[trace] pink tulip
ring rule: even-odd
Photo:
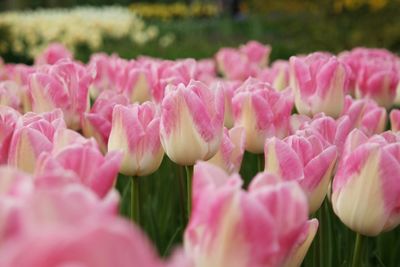
[[[272,87],[279,91],[281,91],[285,89],[289,86],[289,62],[287,61],[282,60],[278,60],[273,63],[271,67],[265,69],[259,73],[258,77],[261,81],[271,83]]]
[[[387,108],[391,107],[394,101],[396,94],[396,90],[400,75],[398,67],[393,63],[389,61],[376,60],[372,61],[372,60],[363,64],[358,74],[356,86],[356,95],[359,97],[372,98],[380,105]]]
[[[37,158],[44,152],[50,152],[53,147],[53,141],[56,130],[60,128],[65,128],[65,124],[63,118],[63,112],[59,109],[53,110],[55,111],[40,114],[28,113],[21,117],[14,131],[9,148],[8,164],[15,166],[24,171],[31,173],[33,173]]]
[[[387,114],[385,108],[379,106],[371,99],[366,99],[354,100],[349,96],[347,96],[344,109],[342,115],[347,115],[349,118],[353,128],[357,128],[363,131],[365,134],[370,135],[382,133],[385,130],[387,118]]]
[[[342,61],[346,63],[351,68],[350,87],[354,91],[358,97],[368,98],[372,98],[380,105],[386,107],[390,107],[393,103],[396,93],[396,89],[399,79],[399,74],[398,57],[394,54],[384,49],[355,48],[351,51],[342,53],[339,55]]]
[[[97,148],[89,144],[74,144],[66,147],[54,153],[43,153],[38,159],[35,172],[36,175],[44,175],[48,172],[66,172],[71,171],[79,179],[80,183],[92,189],[99,197],[103,197],[113,188],[121,163],[122,157],[121,153],[111,152],[104,156],[101,153]]]
[[[303,136],[307,136],[314,135],[331,145],[335,145],[337,148],[340,155],[344,145],[347,136],[353,128],[353,126],[348,116],[345,115],[336,120],[332,118],[321,113],[317,115],[313,118],[309,120],[303,120],[303,122],[293,134]]]
[[[205,82],[203,83],[210,84],[216,77],[216,65],[214,60],[212,59],[203,59],[197,61],[197,73],[196,78],[200,81]]]
[[[393,109],[390,114],[390,122],[392,131],[397,132],[399,132],[400,130],[400,110],[396,109]]]
[[[346,141],[345,149],[335,177],[333,181],[332,194],[332,203],[334,211],[344,224],[354,231],[367,236],[376,236],[382,232],[391,230],[400,223],[399,207],[400,199],[400,178],[398,174],[400,173],[400,137],[390,132],[380,135],[376,135],[368,139],[361,131],[356,129],[352,131]]]
[[[5,267],[18,266],[22,267],[35,266],[49,267],[54,266],[89,266],[104,267],[113,265],[118,266],[130,266],[159,267],[161,264],[149,242],[138,229],[125,221],[115,217],[114,213],[110,213],[109,208],[102,203],[82,187],[76,186],[69,186],[57,191],[38,191],[26,200],[19,214],[19,228],[17,233],[1,244],[0,255],[0,265]],[[28,248],[30,253],[26,253]]]
[[[119,84],[122,93],[129,99],[130,103],[134,103],[136,102],[141,103],[152,100],[154,87],[154,84],[151,70],[143,66],[139,63],[135,61],[130,61],[125,67],[119,78],[120,79]]]
[[[30,76],[29,91],[32,101],[32,110],[38,113],[51,111],[56,108],[61,108],[64,114],[64,117],[68,127],[75,130],[80,129],[80,119],[83,113],[89,110],[89,100],[88,89],[92,78],[86,69],[77,63],[66,60],[62,60],[51,66],[44,67]]]
[[[217,52],[216,57],[217,66],[219,71],[229,80],[239,80],[243,81],[252,76],[256,76],[259,70],[258,66],[250,61],[245,54],[241,53],[235,49],[229,48],[222,48]]]
[[[93,98],[97,98],[100,94],[102,92],[106,90],[117,90],[117,85],[119,78],[120,73],[121,73],[127,64],[127,61],[120,58],[116,55],[109,56],[103,53],[94,53],[90,58],[88,65],[89,70],[95,73],[92,83],[90,87],[90,96]]]
[[[310,116],[322,112],[329,116],[338,117],[341,113],[344,107],[345,93],[347,89],[349,70],[347,66],[335,57],[328,54],[320,53],[314,53],[303,58],[294,56],[290,58],[290,66],[291,84],[295,97],[295,105],[299,113]]]
[[[216,155],[211,158],[208,162],[220,167],[230,174],[235,172],[239,172],[243,158],[245,142],[245,129],[242,127],[235,127],[229,130],[224,128],[223,138],[219,149]]]
[[[81,121],[83,134],[87,137],[94,137],[98,143],[103,153],[107,152],[107,146],[109,137],[111,130],[112,114],[114,106],[118,104],[124,105],[128,105],[128,99],[124,96],[113,91],[109,90],[101,93],[96,100],[91,108],[90,112],[84,114]]]
[[[318,229],[319,223],[317,219],[310,219],[303,228],[303,230],[304,238],[300,239],[298,243],[296,244],[292,250],[292,251],[285,261],[283,265],[283,267],[296,267],[300,266],[303,261],[314,238]]]
[[[20,102],[22,106],[22,111],[25,112],[31,111],[31,102],[29,97],[28,90],[29,77],[31,73],[35,72],[35,68],[33,66],[29,66],[21,64],[8,64],[5,66],[6,72],[6,79],[15,82],[18,86],[18,91]]]
[[[12,107],[14,109],[20,111],[22,110],[22,105],[20,97],[21,93],[20,88],[17,83],[16,83],[12,81],[2,81],[4,82],[0,82],[0,105]]]
[[[6,163],[8,159],[10,146],[11,141],[14,130],[17,124],[18,119],[21,115],[15,110],[12,108],[0,105],[0,164]]]
[[[208,160],[216,154],[221,143],[223,130],[224,108],[224,98],[222,90],[219,86],[213,90],[202,83],[197,81],[191,81],[187,87],[182,84],[175,86],[168,86],[166,94],[162,103],[161,112],[160,128],[161,142],[168,157],[175,162],[182,165],[192,165],[198,160]]]
[[[268,45],[264,45],[256,41],[250,41],[244,45],[240,46],[239,51],[242,53],[247,57],[249,61],[261,67],[264,67],[268,65],[269,57],[271,51],[271,47]]]
[[[0,245],[7,239],[15,234],[18,230],[18,224],[16,221],[18,212],[26,197],[32,193],[34,189],[33,179],[28,175],[14,168],[8,166],[0,167],[0,237]]]
[[[108,151],[122,151],[123,157],[120,172],[126,175],[133,176],[144,176],[155,172],[159,167],[163,158],[164,154],[159,135],[160,119],[154,103],[146,102],[140,105],[136,104],[129,106],[116,105],[113,110],[112,123],[112,127],[108,144]]]
[[[234,119],[232,107],[232,99],[235,94],[235,91],[240,87],[241,83],[241,82],[237,81],[215,80],[211,85],[212,87],[216,87],[219,82],[224,92],[224,104],[225,108],[224,117],[224,126],[228,128],[228,129],[233,127],[234,125]]]
[[[315,134],[307,136],[301,136],[293,135],[286,138],[282,141],[274,137],[267,140],[265,147],[265,171],[276,174],[282,179],[289,181],[293,180],[298,181],[307,196],[309,204],[309,209],[310,213],[314,213],[321,205],[325,198],[336,161],[337,154],[335,146],[328,143]]]
[[[195,267],[240,266],[281,266],[297,245],[305,240],[308,234],[304,232],[307,222],[307,204],[305,196],[295,182],[278,183],[275,176],[263,173],[255,177],[247,193],[241,189],[242,181],[236,173],[230,177],[220,169],[209,164],[200,162],[195,165],[193,181],[193,208],[191,217],[184,236],[184,244],[186,253],[193,261]]]
[[[35,58],[35,65],[49,64],[51,65],[55,64],[58,60],[65,59],[73,59],[73,55],[72,54],[63,44],[59,43],[53,43],[49,45],[48,45],[44,51]]]
[[[236,92],[232,100],[233,109],[235,120],[235,126],[241,126],[245,128],[246,134],[246,151],[254,153],[262,153],[264,149],[265,138],[275,136],[281,138],[286,136],[289,131],[289,122],[293,104],[290,96],[286,93],[280,93],[275,91],[269,84],[261,82],[253,78],[249,78]]]

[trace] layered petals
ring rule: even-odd
[[[287,92],[283,93],[277,92],[267,83],[263,83],[250,77],[237,91],[232,100],[233,109],[235,121],[235,126],[240,126],[245,128],[246,134],[246,151],[254,153],[263,153],[265,139],[269,137],[276,136],[282,138],[288,135],[290,126],[290,115],[292,110],[293,104],[290,96]]]
[[[182,165],[192,165],[198,160],[207,160],[214,156],[217,152],[222,139],[224,115],[224,98],[222,89],[218,86],[214,91],[202,83],[195,81],[191,81],[187,87],[181,84],[176,87],[170,86],[162,103],[160,127],[161,142],[168,157],[175,162]]]
[[[334,211],[338,216],[350,229],[367,236],[375,236],[382,232],[390,230],[397,226],[400,222],[399,209],[400,197],[399,174],[400,170],[399,157],[400,146],[398,137],[391,133],[386,133],[380,136],[376,135],[369,139],[360,134],[358,130],[354,130],[350,135],[346,143],[346,148],[333,182],[332,201]]]
[[[126,175],[133,176],[142,176],[150,174],[157,170],[160,165],[164,155],[164,151],[161,145],[159,132],[160,124],[160,118],[157,112],[155,104],[150,102],[146,102],[141,105],[136,104],[129,106],[116,105],[113,110],[112,127],[108,144],[108,151],[122,151],[123,157],[120,172]]]
[[[336,118],[341,114],[344,106],[344,99],[348,84],[349,70],[347,66],[335,57],[324,53],[313,53],[304,58],[300,57],[290,57],[290,82],[295,98],[295,105],[297,110],[300,114],[304,114],[310,116],[323,112],[327,115]]]

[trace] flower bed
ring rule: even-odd
[[[88,47],[90,51],[96,51],[102,46],[105,39],[109,38],[116,39],[127,38],[131,40],[133,45],[142,45],[157,37],[158,33],[158,29],[153,26],[148,26],[137,15],[122,7],[79,7],[68,9],[47,9],[23,12],[9,12],[1,13],[0,18],[0,30],[5,33],[0,41],[0,53],[12,53],[33,58],[50,43],[56,41],[60,42],[73,52],[79,46],[84,46]]]
[[[306,266],[370,266],[379,261],[386,266],[396,266],[400,259],[398,255],[400,196],[400,111],[394,107],[399,103],[400,58],[384,49],[356,48],[336,55],[324,52],[293,56],[287,61],[269,62],[270,46],[251,41],[237,48],[223,48],[212,58],[200,60],[184,59],[174,61],[145,57],[129,60],[101,53],[93,54],[87,65],[74,60],[72,53],[60,44],[53,44],[36,56],[34,66],[0,63],[0,266],[57,266],[71,264],[90,266],[198,267],[219,266],[300,266],[303,261]]]

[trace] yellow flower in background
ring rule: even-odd
[[[9,32],[8,39],[10,43],[10,48],[14,53],[26,55],[33,58],[45,47],[50,43],[56,41],[63,44],[72,51],[76,49],[78,45],[83,45],[92,50],[97,50],[102,46],[104,38],[113,38],[117,39],[126,37],[136,44],[143,44],[155,39],[158,35],[158,28],[154,26],[147,26],[143,20],[137,15],[126,8],[114,6],[112,7],[79,7],[68,9],[44,9],[26,12],[5,12],[0,14],[0,28],[7,28]]]

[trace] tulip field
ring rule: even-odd
[[[133,267],[275,267],[400,266],[400,172],[400,81],[400,56],[385,49],[358,47],[335,54],[320,51],[291,57],[287,60],[270,60],[271,46],[255,41],[250,41],[237,47],[222,47],[213,57],[197,60],[190,58],[171,60],[142,56],[132,59],[124,59],[115,54],[93,53],[86,64],[74,58],[73,53],[60,43],[53,43],[36,54],[33,65],[0,62],[0,267]]]

